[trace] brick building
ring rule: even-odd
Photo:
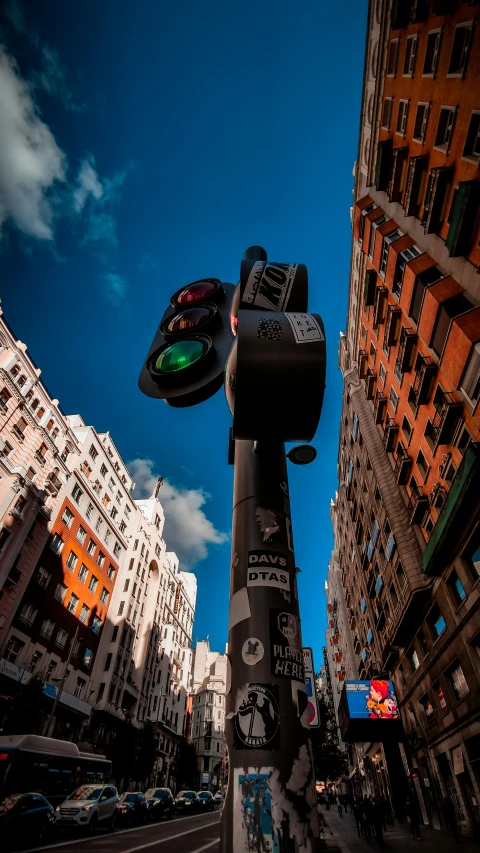
[[[393,675],[406,733],[406,745],[368,743],[361,747],[367,790],[391,794],[398,812],[409,788],[416,793],[424,822],[441,826],[443,797],[451,798],[464,833],[480,833],[480,421],[480,330],[479,223],[480,32],[477,25],[479,3],[439,0],[391,3],[378,0],[369,6],[360,138],[354,190],[352,260],[346,336],[341,336],[339,362],[345,380],[338,463],[339,487],[335,504],[334,537],[350,624],[342,630],[351,632],[359,678],[368,678],[380,672]]]

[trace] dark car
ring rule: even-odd
[[[201,806],[200,801],[195,791],[187,790],[180,791],[175,800],[175,808],[178,813],[189,813],[200,810]]]
[[[54,808],[41,794],[37,793],[12,794],[0,803],[0,837],[5,844],[17,846],[26,841],[41,844],[49,834],[54,818]]]
[[[151,788],[146,791],[145,796],[147,803],[149,816],[154,820],[160,820],[164,818],[172,819],[175,806],[173,795],[169,788]]]
[[[213,796],[210,791],[199,791],[197,794],[198,798],[200,801],[200,811],[213,811],[215,806],[215,801]]]
[[[118,818],[120,823],[125,823],[130,826],[137,822],[145,823],[148,818],[148,805],[145,796],[142,792],[125,792],[120,797],[118,805]]]

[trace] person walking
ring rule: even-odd
[[[383,846],[383,833],[382,829],[383,819],[383,813],[379,797],[373,799],[372,806],[372,821],[375,838],[380,846]]]
[[[458,843],[459,839],[458,825],[457,820],[455,809],[452,801],[449,795],[443,799],[443,808],[442,808],[445,820],[447,827],[452,833],[456,842]]]
[[[410,824],[410,829],[412,840],[422,840],[420,833],[420,825],[418,808],[414,798],[411,794],[407,799],[405,805],[405,813]]]
[[[343,809],[341,801],[339,796],[337,794],[336,799],[336,803],[338,810],[339,816],[342,817],[343,817]]]
[[[363,816],[362,807],[355,797],[352,805],[352,809],[357,829],[358,837],[361,838],[363,834]]]
[[[371,802],[369,798],[365,795],[363,801],[362,807],[363,817],[363,824],[364,836],[367,841],[372,841],[372,815]]]

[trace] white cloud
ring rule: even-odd
[[[118,307],[125,300],[127,293],[127,285],[124,279],[119,275],[115,273],[106,273],[100,276],[101,279],[104,283],[104,294],[109,301]]]
[[[0,227],[10,219],[23,233],[41,240],[53,240],[52,220],[53,216],[50,192],[58,182],[65,182],[66,159],[49,128],[42,120],[32,98],[28,84],[20,78],[15,62],[7,54],[0,46],[0,172]]]
[[[164,536],[168,549],[176,552],[180,561],[180,566],[183,570],[192,568],[196,563],[207,557],[209,545],[222,545],[230,539],[228,535],[217,530],[214,525],[207,517],[203,508],[210,496],[201,488],[189,489],[175,486],[165,479],[158,496],[165,512],[165,527]],[[153,471],[154,462],[149,459],[137,458],[128,463],[128,468],[136,486],[134,498],[150,497],[154,490],[158,477]]]
[[[77,179],[77,186],[73,194],[73,204],[76,212],[80,213],[83,209],[87,200],[90,195],[97,200],[101,199],[104,191],[94,166],[93,158],[87,158],[81,163]]]

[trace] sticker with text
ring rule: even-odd
[[[285,317],[290,323],[297,344],[324,340],[324,335],[317,321],[313,315],[304,313],[285,313]]]

